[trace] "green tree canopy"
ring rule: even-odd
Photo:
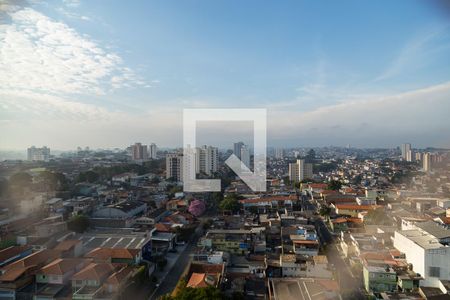
[[[98,180],[100,176],[99,173],[95,172],[96,171],[88,170],[90,171],[82,172],[78,175],[77,181],[80,182],[85,182],[94,183]]]
[[[319,213],[321,216],[328,217],[331,213],[331,208],[329,206],[325,205],[321,205],[320,210],[319,208]]]
[[[89,218],[83,215],[79,215],[75,216],[68,221],[68,229],[78,233],[82,233],[86,231],[89,227]]]
[[[340,181],[336,180],[332,180],[328,183],[328,187],[326,187],[330,190],[337,190],[341,189],[342,185],[342,183]]]
[[[375,210],[370,210],[364,218],[364,223],[368,224],[369,225],[392,225],[393,222],[383,209],[377,209]]]
[[[236,212],[240,210],[241,206],[241,204],[239,203],[237,195],[233,194],[223,197],[225,198],[220,202],[219,207],[222,210],[228,210],[234,212]]]
[[[64,174],[58,172],[42,171],[38,176],[38,182],[43,185],[47,191],[56,190],[62,190],[66,188],[67,188],[67,180]]]
[[[171,296],[167,295],[162,297],[161,299],[166,300],[223,300],[227,299],[223,293],[219,289],[214,287],[194,288],[184,286],[179,289],[178,290],[175,296]]]

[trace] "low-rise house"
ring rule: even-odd
[[[65,258],[78,257],[83,253],[83,244],[80,240],[76,240],[70,239],[69,240],[65,240],[61,242],[54,247],[55,250],[57,250],[61,251],[61,256]]]
[[[1,268],[16,261],[29,255],[32,253],[32,247],[31,247],[27,245],[23,246],[12,246],[7,248],[0,251],[0,268]]]
[[[396,290],[397,286],[397,277],[396,273],[392,268],[388,267],[381,267],[377,266],[363,265],[363,271],[364,285],[367,292],[375,292],[375,293],[388,291],[392,292]]]
[[[215,229],[213,230],[209,230],[206,235],[199,243],[199,245],[221,251],[229,252],[233,254],[240,254],[244,255],[248,253],[251,248],[252,242],[252,231],[243,229]]]
[[[284,255],[280,255],[280,265],[283,278],[284,277],[305,277],[306,275],[307,267],[306,262],[309,258],[302,256],[298,256],[294,254],[282,254]]]
[[[210,264],[206,263],[193,262],[190,266],[186,276],[187,280],[187,286],[190,287],[195,288],[212,286],[217,287],[222,283],[224,272],[224,264]]]
[[[72,299],[76,300],[80,300],[93,299],[101,292],[101,288],[103,284],[109,276],[119,269],[121,266],[108,263],[91,263],[72,276],[71,283],[72,281]]]
[[[96,262],[102,262],[119,263],[131,265],[135,265],[140,263],[142,259],[141,252],[139,249],[114,248],[97,248],[84,255],[84,257],[93,259]]]
[[[130,280],[135,274],[136,272],[134,268],[129,266],[130,267],[124,267],[116,272],[110,275],[103,284],[102,288],[99,294],[98,293],[98,298],[103,299],[119,299],[125,288],[128,284]]]
[[[72,275],[79,271],[91,261],[86,259],[72,258],[59,258],[55,260],[39,269],[36,273],[36,284],[55,284],[64,285],[70,282]]]
[[[382,209],[382,206],[378,205],[354,205],[340,204],[336,204],[335,207],[336,213],[342,215],[348,215],[352,217],[360,218],[364,216],[360,213],[367,212],[373,210]]]
[[[0,271],[0,299],[15,299],[17,291],[32,283],[34,279],[36,271],[43,266],[48,263],[59,257],[59,251],[53,250],[42,250],[25,257],[1,268]]]

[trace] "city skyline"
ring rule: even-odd
[[[289,2],[289,6],[273,2],[262,7],[255,2],[238,3],[228,2],[136,2],[129,4],[113,0],[106,9],[100,1],[5,1],[0,6],[0,107],[1,149],[25,149],[30,145],[51,145],[54,149],[68,150],[80,145],[111,148],[124,146],[143,139],[171,147],[182,145],[182,108],[268,108],[268,144],[274,146],[336,146],[377,147],[395,146],[406,140],[419,147],[450,147],[450,122],[446,114],[450,109],[449,19],[444,7],[439,7],[438,1],[400,1],[327,3]]]

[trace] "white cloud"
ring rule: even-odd
[[[348,143],[357,143],[361,146],[384,146],[395,141],[399,143],[403,139],[409,139],[423,145],[428,142],[433,143],[429,145],[450,146],[450,120],[447,115],[450,110],[450,81],[443,84],[395,95],[375,97],[373,96],[368,99],[360,99],[322,107],[312,111],[302,113],[291,111],[276,110],[269,114],[269,131],[274,139],[313,145],[344,145]]]
[[[0,24],[0,79],[1,85],[0,90],[4,92],[27,91],[43,94],[55,94],[59,95],[74,94],[104,94],[110,89],[127,87],[135,85],[145,85],[129,68],[124,67],[121,57],[114,53],[110,53],[89,37],[81,35],[64,23],[57,22],[30,8],[25,8],[8,12],[12,22]],[[111,85],[111,78],[118,78]]]

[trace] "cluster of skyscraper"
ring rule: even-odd
[[[147,146],[140,143],[134,143],[136,144],[132,145],[127,149],[133,161],[145,161],[149,159],[156,159],[157,157],[157,148],[156,144],[153,143]]]
[[[425,172],[429,172],[432,171],[432,164],[439,161],[440,159],[438,156],[432,153],[428,152],[417,152],[413,150],[410,143],[405,143],[401,145],[401,156],[404,161],[413,162],[413,161],[422,162],[422,168]]]
[[[203,174],[209,176],[213,175],[218,169],[218,163],[219,157],[218,152],[218,148],[210,146],[204,145],[205,146],[193,148],[189,147],[185,151],[190,155],[185,156],[181,153],[170,153],[166,155],[166,178],[172,178],[177,181],[183,181],[183,174],[186,172],[190,172],[189,168],[192,166],[195,174]],[[193,161],[188,161],[193,157]]]
[[[211,176],[218,170],[219,158],[219,152],[217,147],[203,145],[205,146],[184,149],[184,153],[189,155],[184,155],[181,153],[170,153],[166,155],[166,178],[172,178],[179,182],[183,181],[183,175],[187,172],[191,172],[190,167],[193,167],[195,174],[201,174]],[[233,144],[233,154],[238,157],[246,168],[251,169],[251,156],[250,147],[242,142],[238,142]],[[193,159],[193,162],[188,160]]]

